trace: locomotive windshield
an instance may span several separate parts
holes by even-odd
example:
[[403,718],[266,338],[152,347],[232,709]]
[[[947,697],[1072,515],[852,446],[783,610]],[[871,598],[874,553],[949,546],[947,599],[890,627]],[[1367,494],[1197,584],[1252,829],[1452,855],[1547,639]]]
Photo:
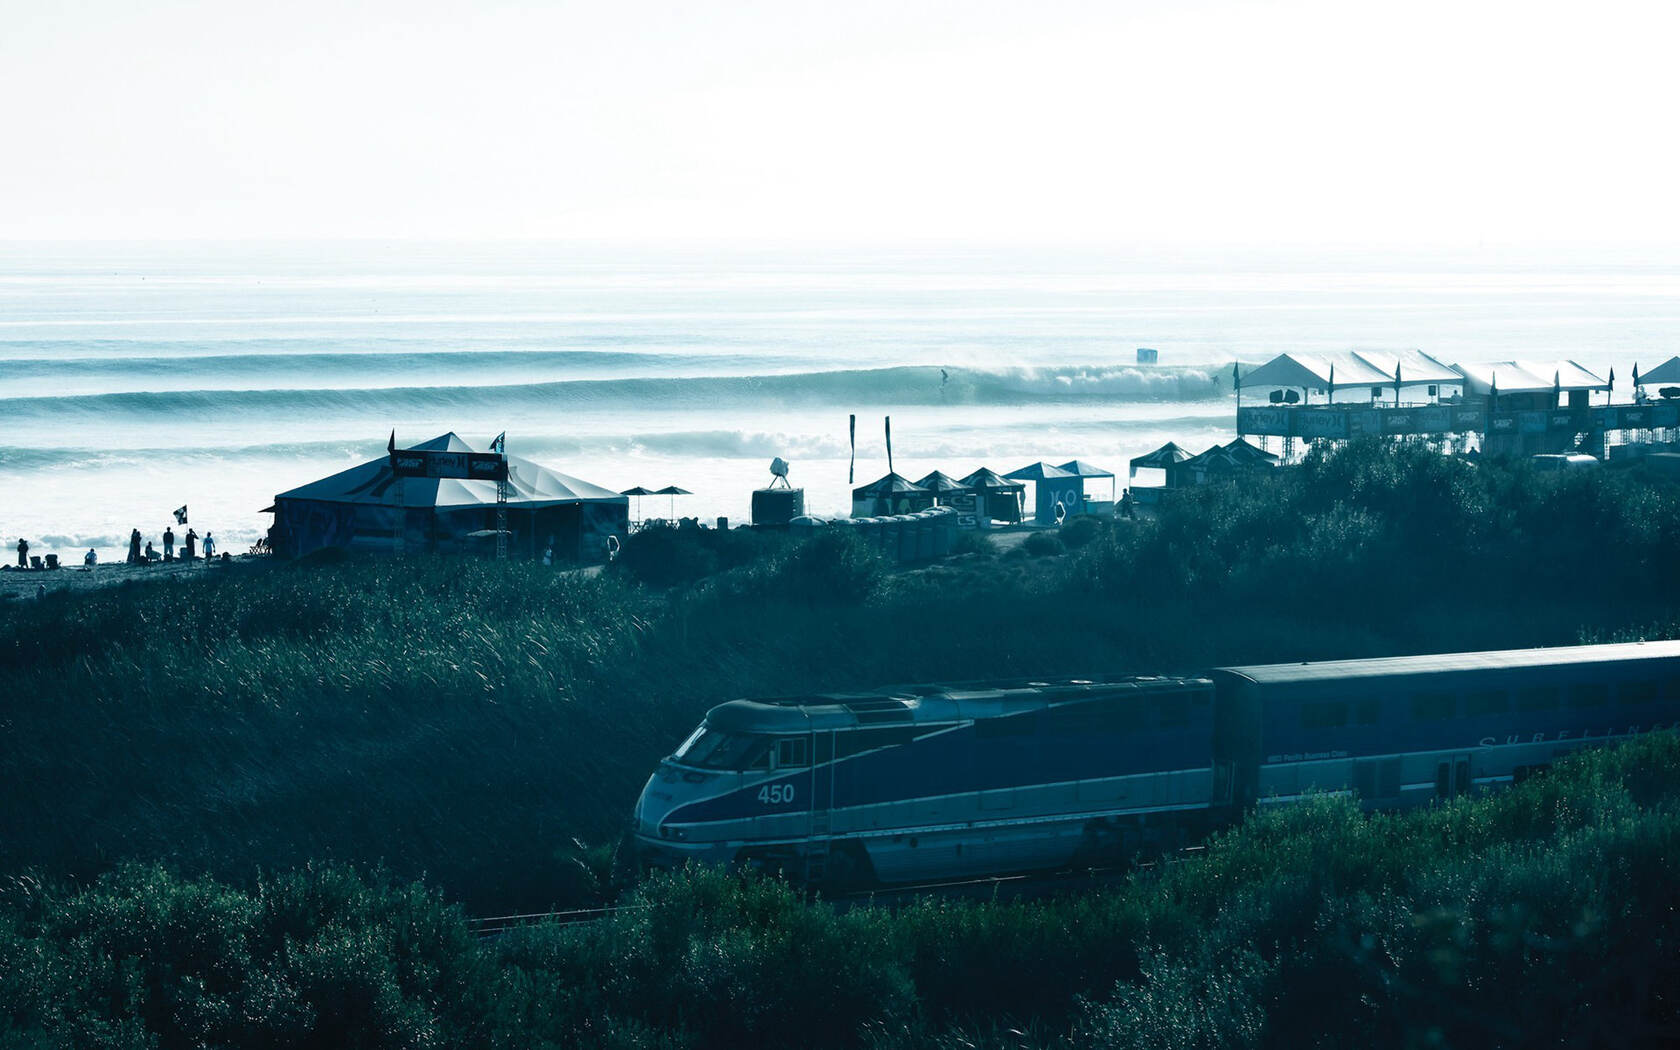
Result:
[[727,733],[704,726],[695,731],[673,755],[673,759],[684,764],[706,768],[740,770],[769,766],[770,739],[766,737]]

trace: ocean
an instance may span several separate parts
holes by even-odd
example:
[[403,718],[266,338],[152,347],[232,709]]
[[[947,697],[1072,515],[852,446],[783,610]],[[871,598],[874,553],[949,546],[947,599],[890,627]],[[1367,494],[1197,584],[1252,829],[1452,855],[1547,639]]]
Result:
[[[633,515],[747,519],[751,490],[768,482],[771,458],[784,457],[815,515],[849,510],[847,415],[857,414],[856,484],[887,472],[883,417],[892,418],[893,466],[912,479],[936,468],[958,478],[982,465],[1004,472],[1036,460],[1082,459],[1125,475],[1128,459],[1171,439],[1196,451],[1235,434],[1230,362],[1259,363],[1284,350],[1420,348],[1446,361],[1571,358],[1597,370],[1653,366],[1680,350],[1680,253],[1476,248],[1375,253],[1340,249],[819,248],[330,242],[225,244],[0,244],[0,539],[76,558],[89,546],[120,560],[131,527],[157,542],[175,507],[188,505],[192,526],[238,554],[266,531],[274,494],[382,454],[391,431],[406,445],[452,430],[479,448],[505,430],[509,451],[610,489],[680,485],[694,495],[632,500]],[[1137,347],[1157,349],[1159,365],[1137,365]]]

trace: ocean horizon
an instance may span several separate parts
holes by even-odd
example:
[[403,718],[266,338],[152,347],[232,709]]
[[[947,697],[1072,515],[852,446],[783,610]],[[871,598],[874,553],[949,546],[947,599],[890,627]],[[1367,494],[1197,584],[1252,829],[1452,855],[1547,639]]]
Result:
[[[856,485],[886,473],[882,417],[892,417],[893,465],[906,476],[1082,458],[1125,476],[1127,460],[1170,439],[1197,450],[1235,435],[1230,362],[1258,363],[1282,351],[1418,348],[1448,362],[1569,359],[1622,376],[1673,356],[1680,300],[1680,257],[1653,250],[1185,249],[932,246],[899,248],[354,241],[350,242],[0,243],[0,534],[67,557],[94,546],[102,559],[121,558],[132,527],[156,542],[175,507],[189,505],[192,525],[238,554],[266,531],[273,495],[382,454],[392,430],[405,446],[453,431],[478,448],[506,431],[509,451],[612,490],[680,484],[694,496],[643,498],[632,514],[747,520],[751,490],[768,482],[771,458],[787,458],[812,514],[844,514],[849,506],[847,418],[857,414]],[[1159,365],[1137,365],[1138,347],[1158,350]]]

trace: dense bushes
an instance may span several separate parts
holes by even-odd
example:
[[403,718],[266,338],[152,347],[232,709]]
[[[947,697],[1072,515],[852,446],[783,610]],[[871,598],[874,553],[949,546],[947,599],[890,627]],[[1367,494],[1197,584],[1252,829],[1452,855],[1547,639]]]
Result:
[[[0,870],[91,878],[125,860],[162,861],[235,881],[321,859],[384,863],[401,878],[424,878],[477,909],[510,911],[589,902],[601,879],[577,857],[608,854],[650,769],[713,705],[735,697],[871,689],[889,683],[1112,672],[1185,672],[1226,664],[1666,636],[1676,625],[1675,490],[1614,474],[1530,476],[1523,469],[1450,460],[1422,451],[1357,445],[1270,480],[1182,493],[1162,506],[1159,519],[1092,529],[1089,541],[1057,558],[967,557],[902,573],[840,531],[799,543],[742,531],[660,529],[637,535],[616,567],[595,579],[524,564],[434,558],[217,568],[183,577],[0,606]],[[719,568],[695,582],[641,585],[638,578],[676,580],[675,570],[636,568],[638,543],[686,565],[690,544]]]
[[1214,841],[1202,855],[1084,895],[1029,902],[926,901],[897,910],[809,905],[781,883],[708,870],[653,878],[609,918],[588,926],[540,926],[481,942],[434,891],[336,866],[315,866],[240,889],[136,865],[75,890],[15,881],[0,897],[0,1046],[727,1047],[1367,1047],[1573,1045],[1661,1041],[1680,1024],[1680,956],[1672,950],[1680,931],[1680,740],[1666,733],[1572,759],[1508,792],[1401,815],[1365,816],[1347,799],[1324,798],[1263,813]]

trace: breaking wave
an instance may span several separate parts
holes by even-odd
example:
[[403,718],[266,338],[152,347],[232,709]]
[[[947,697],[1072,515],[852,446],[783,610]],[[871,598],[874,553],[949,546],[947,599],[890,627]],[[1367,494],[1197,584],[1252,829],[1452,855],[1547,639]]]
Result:
[[0,414],[11,421],[74,417],[241,420],[255,416],[302,418],[326,416],[387,419],[475,411],[702,408],[762,405],[768,408],[850,406],[863,411],[875,406],[959,405],[996,406],[1067,401],[1201,401],[1223,394],[1220,368],[1077,367],[986,370],[917,366],[762,375],[588,379],[522,384],[348,388],[160,391],[0,398]]

